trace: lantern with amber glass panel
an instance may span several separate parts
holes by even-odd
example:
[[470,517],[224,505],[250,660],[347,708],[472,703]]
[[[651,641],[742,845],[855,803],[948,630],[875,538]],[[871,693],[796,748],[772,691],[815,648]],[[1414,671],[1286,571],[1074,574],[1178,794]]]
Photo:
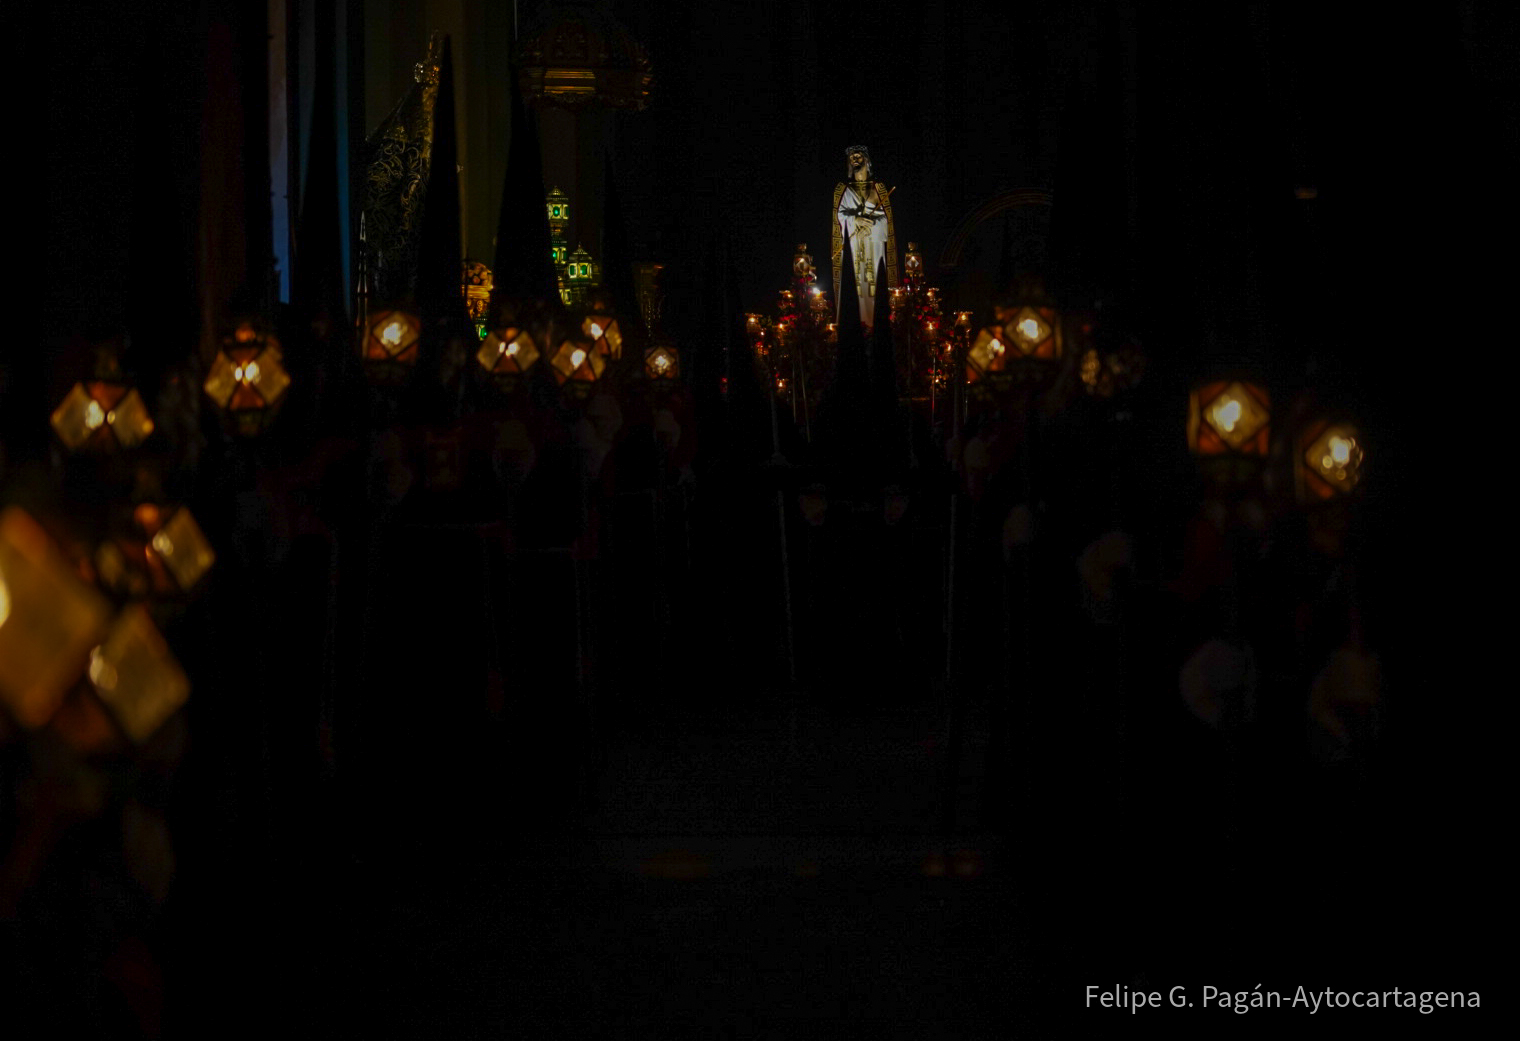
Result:
[[267,426],[275,416],[290,384],[290,379],[284,367],[280,345],[276,338],[250,321],[242,321],[224,338],[202,387],[238,435],[255,435]]
[[361,335],[363,339],[361,353],[367,373],[378,383],[395,384],[405,381],[417,363],[422,329],[420,317],[412,309],[398,307],[381,310],[371,315]]
[[669,386],[680,379],[680,356],[674,346],[668,343],[660,342],[648,348],[644,355],[644,369],[646,377],[657,385]]
[[596,351],[611,361],[617,361],[622,357],[623,335],[613,311],[610,295],[598,288],[587,293],[587,310],[581,324],[582,332],[591,339]]
[[1271,422],[1270,398],[1265,387],[1241,380],[1210,381],[1194,389],[1190,395],[1187,433],[1189,450],[1197,457],[1206,477],[1228,482],[1247,481],[1259,474],[1270,448]]
[[602,376],[607,366],[607,358],[596,351],[593,343],[583,336],[571,336],[563,339],[549,361],[557,383],[573,398],[582,399]]
[[104,588],[130,599],[173,599],[186,596],[196,588],[215,562],[215,553],[188,508],[181,505],[152,502],[139,502],[113,523],[114,533],[97,547],[94,560],[97,577]]
[[135,448],[153,432],[154,424],[140,392],[122,375],[114,346],[103,346],[97,350],[93,378],[74,385],[51,415],[51,426],[65,447],[71,452],[83,450],[106,451]]
[[518,387],[522,378],[540,358],[540,352],[534,339],[526,328],[518,324],[513,315],[503,315],[500,324],[490,330],[476,353],[477,361],[502,391],[510,393]]
[[1305,426],[1298,434],[1295,457],[1298,489],[1301,499],[1308,503],[1335,499],[1351,494],[1360,484],[1365,457],[1364,439],[1358,427],[1347,421],[1320,419]]
[[1053,307],[1030,304],[1013,304],[995,309],[996,322],[981,329],[967,351],[966,380],[977,390],[1002,391],[1017,383],[1042,380],[1052,374],[1062,354],[1063,344],[1060,315]]
[[107,631],[112,609],[104,597],[81,579],[79,571],[36,520],[16,506],[0,512],[0,702],[15,722],[28,730],[43,726],[53,717],[85,670],[91,649],[99,643]]

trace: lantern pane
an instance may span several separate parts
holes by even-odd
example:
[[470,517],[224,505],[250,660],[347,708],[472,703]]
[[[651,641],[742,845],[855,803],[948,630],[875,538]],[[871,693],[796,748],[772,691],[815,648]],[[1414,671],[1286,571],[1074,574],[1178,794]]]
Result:
[[88,682],[111,711],[129,738],[138,745],[147,740],[188,698],[190,688],[188,679],[143,606],[131,605],[123,610],[102,643],[89,653]]
[[0,698],[19,724],[32,729],[47,723],[83,669],[89,648],[97,642],[109,619],[109,606],[101,595],[81,581],[36,522],[20,509],[13,506],[0,515]]
[[51,425],[65,446],[73,452],[85,444],[105,422],[105,409],[89,395],[82,384],[76,383],[52,414]]
[[290,384],[290,379],[283,365],[280,351],[276,348],[270,347],[262,352],[256,360],[257,370],[248,374],[248,381],[258,392],[267,405],[275,405]]
[[150,543],[153,551],[161,560],[181,590],[190,591],[215,562],[215,554],[188,509],[181,508],[153,535]]
[[420,336],[420,323],[410,313],[392,310],[381,314],[370,322],[371,349],[367,351],[368,356],[397,358],[415,344]]
[[139,444],[151,434],[154,426],[143,399],[137,390],[134,388],[127,391],[108,414],[107,418],[112,430],[121,446],[129,449]]
[[975,341],[968,355],[968,361],[980,372],[1002,369],[1006,363],[1007,345],[1004,339],[1004,332],[1002,326],[989,326],[982,329]]
[[225,408],[239,385],[239,381],[234,374],[234,364],[225,351],[219,351],[211,364],[204,386],[206,393],[219,407]]
[[1304,461],[1312,473],[1338,491],[1350,491],[1358,481],[1364,453],[1358,433],[1347,424],[1331,424],[1304,451]]
[[1239,451],[1266,427],[1269,417],[1267,410],[1254,394],[1238,381],[1231,383],[1205,406],[1203,415],[1207,423],[1228,446]]
[[1026,306],[1021,309],[1012,321],[1004,324],[1004,329],[1010,333],[1013,342],[1021,352],[1027,356],[1036,354],[1040,347],[1052,334],[1052,329],[1049,323],[1033,308]]

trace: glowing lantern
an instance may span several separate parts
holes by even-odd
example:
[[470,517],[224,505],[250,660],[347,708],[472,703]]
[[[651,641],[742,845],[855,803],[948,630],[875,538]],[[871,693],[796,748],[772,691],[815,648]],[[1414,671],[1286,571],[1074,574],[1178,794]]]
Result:
[[226,338],[212,363],[203,389],[221,411],[228,416],[239,434],[256,434],[274,415],[290,383],[290,379],[284,368],[279,343],[273,336],[258,332],[250,322],[238,326],[232,336]]
[[910,241],[904,259],[904,271],[905,279],[911,284],[921,279],[924,272],[923,257],[916,243]]
[[110,607],[102,596],[83,582],[38,524],[21,509],[12,506],[0,514],[0,701],[22,727],[38,728],[53,716],[85,668],[90,648],[98,643],[110,617]]
[[540,353],[533,338],[526,330],[514,325],[509,325],[489,331],[476,356],[479,363],[505,389],[510,390],[516,383],[520,375],[528,371],[539,359]]
[[122,594],[134,597],[188,593],[196,586],[215,562],[215,553],[189,510],[180,506],[165,506],[144,502],[133,508],[130,535],[102,542],[95,555],[96,571],[103,586]]
[[645,350],[645,373],[651,380],[666,381],[674,381],[680,377],[679,355],[672,347],[665,345],[657,345]]
[[1349,423],[1321,421],[1309,425],[1300,435],[1297,462],[1300,489],[1306,498],[1324,500],[1351,493],[1359,482],[1365,455],[1364,441],[1358,429]]
[[1268,453],[1270,429],[1270,398],[1263,387],[1238,381],[1208,383],[1195,390],[1190,397],[1188,431],[1189,448],[1194,454],[1204,457],[1234,456],[1265,457]]
[[51,425],[64,445],[72,452],[87,447],[97,450],[135,447],[151,434],[154,424],[139,391],[124,383],[111,380],[95,380],[85,383],[76,383],[51,416]]
[[575,393],[583,392],[602,375],[607,363],[605,356],[597,352],[591,343],[566,338],[549,361],[558,383]]
[[104,640],[89,653],[87,675],[91,689],[109,709],[128,738],[138,745],[144,742],[188,699],[190,687],[188,680],[143,605],[131,605],[123,610],[111,626]]
[[394,363],[410,366],[416,362],[421,331],[421,320],[412,312],[401,310],[386,310],[370,318],[363,350],[365,362]]
[[582,330],[592,341],[596,351],[612,360],[617,360],[621,358],[623,339],[617,320],[601,300],[592,304],[593,310],[585,316],[581,326]]

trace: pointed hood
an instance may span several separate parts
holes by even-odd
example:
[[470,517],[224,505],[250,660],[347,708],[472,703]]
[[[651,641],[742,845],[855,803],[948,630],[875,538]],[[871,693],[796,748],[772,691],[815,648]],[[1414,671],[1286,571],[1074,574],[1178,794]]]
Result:
[[494,299],[506,299],[557,301],[559,284],[553,266],[537,122],[523,101],[515,62],[508,70],[510,117],[510,145],[501,201],[493,267]]
[[463,253],[460,223],[460,203],[451,42],[445,35],[438,58],[438,82],[434,116],[434,139],[426,193],[420,222],[418,252],[417,301],[424,327],[430,329],[442,323],[451,327],[468,325],[464,299],[461,290]]
[[317,339],[326,341],[348,328],[342,270],[338,170],[338,135],[336,119],[333,56],[336,50],[334,15],[330,7],[319,5],[316,9],[315,61],[310,149],[298,223],[291,292],[293,306],[305,331],[310,330]]
[[[606,156],[604,171],[605,183],[602,258],[602,284],[611,297],[626,332],[642,331],[642,321],[633,279],[633,263],[620,196],[617,189],[612,160],[610,153]],[[642,343],[647,337],[640,335],[637,340]]]

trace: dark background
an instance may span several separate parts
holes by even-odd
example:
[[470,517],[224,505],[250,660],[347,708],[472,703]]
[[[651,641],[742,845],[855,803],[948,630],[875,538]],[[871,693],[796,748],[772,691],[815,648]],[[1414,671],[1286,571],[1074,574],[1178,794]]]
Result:
[[[848,144],[865,143],[893,195],[899,246],[916,239],[933,262],[961,218],[999,190],[1041,186],[1054,192],[1047,274],[1063,299],[1107,306],[1145,343],[1151,365],[1137,437],[1163,465],[1135,479],[1161,498],[1188,488],[1180,423],[1188,382],[1225,366],[1247,366],[1285,396],[1311,383],[1361,416],[1380,461],[1365,556],[1378,643],[1391,684],[1386,781],[1360,847],[1301,844],[1266,879],[1320,877],[1351,905],[1349,936],[1331,920],[1264,940],[1252,965],[1357,962],[1386,969],[1376,985],[1477,987],[1488,943],[1508,936],[1493,903],[1497,817],[1490,742],[1506,734],[1492,720],[1508,692],[1492,630],[1507,617],[1509,569],[1490,540],[1509,455],[1493,417],[1508,410],[1509,194],[1514,146],[1513,14],[1476,3],[1430,6],[1409,17],[1287,5],[986,4],[856,7],[724,3],[613,6],[612,13],[648,46],[657,79],[649,111],[618,116],[607,137],[636,252],[668,264],[671,328],[696,356],[737,341],[736,313],[769,307],[798,241],[826,256],[825,206]],[[263,12],[232,3],[60,4],[12,13],[12,285],[0,427],[10,461],[43,454],[47,414],[71,379],[72,341],[132,326],[137,363],[147,375],[194,347],[211,299],[228,296],[271,251],[258,111]],[[267,987],[282,1009],[325,991],[321,972],[294,984],[268,966],[302,961],[301,941],[259,928],[257,907],[314,917],[316,934],[366,937],[364,921],[395,919],[397,908],[315,854],[269,849],[239,800],[246,741],[227,745],[196,776],[210,785],[186,810],[184,894],[172,912],[180,1006],[259,1010]],[[465,124],[506,129],[487,87],[509,7],[349,3],[343,11],[354,40],[346,78],[350,138],[378,123],[384,80],[421,57],[430,14],[458,21],[474,103]],[[483,254],[505,154],[504,135],[470,140],[465,176],[465,250]],[[1172,831],[1114,828],[1128,838],[1093,884],[1137,885]],[[466,866],[418,868],[419,890],[478,893],[492,922],[499,890]],[[943,280],[950,305],[986,312],[986,285],[959,271]],[[979,229],[966,268],[997,264],[1001,227]],[[534,965],[465,951],[455,961],[531,978]],[[201,746],[240,732],[231,706],[205,718]],[[1187,978],[1151,978],[1151,987],[1203,981],[1208,959],[1194,953]],[[199,950],[227,953],[230,979],[196,965]],[[641,905],[610,890],[597,898],[609,916]],[[1094,909],[1085,935],[1123,946]],[[739,681],[716,660],[697,689]],[[967,934],[973,950],[1001,949],[992,932]],[[1173,924],[1183,933],[1212,914],[1188,909]],[[1060,963],[1085,984],[1080,951]],[[1014,916],[1048,894],[1021,891]],[[1020,991],[1025,1013],[1042,1005],[1038,990]],[[737,898],[745,907],[769,899],[757,886]],[[1140,804],[1147,820],[1168,815],[1166,804]],[[1400,961],[1371,937],[1397,936]],[[1058,916],[1035,934],[1064,935]],[[358,957],[337,943],[334,965]]]

